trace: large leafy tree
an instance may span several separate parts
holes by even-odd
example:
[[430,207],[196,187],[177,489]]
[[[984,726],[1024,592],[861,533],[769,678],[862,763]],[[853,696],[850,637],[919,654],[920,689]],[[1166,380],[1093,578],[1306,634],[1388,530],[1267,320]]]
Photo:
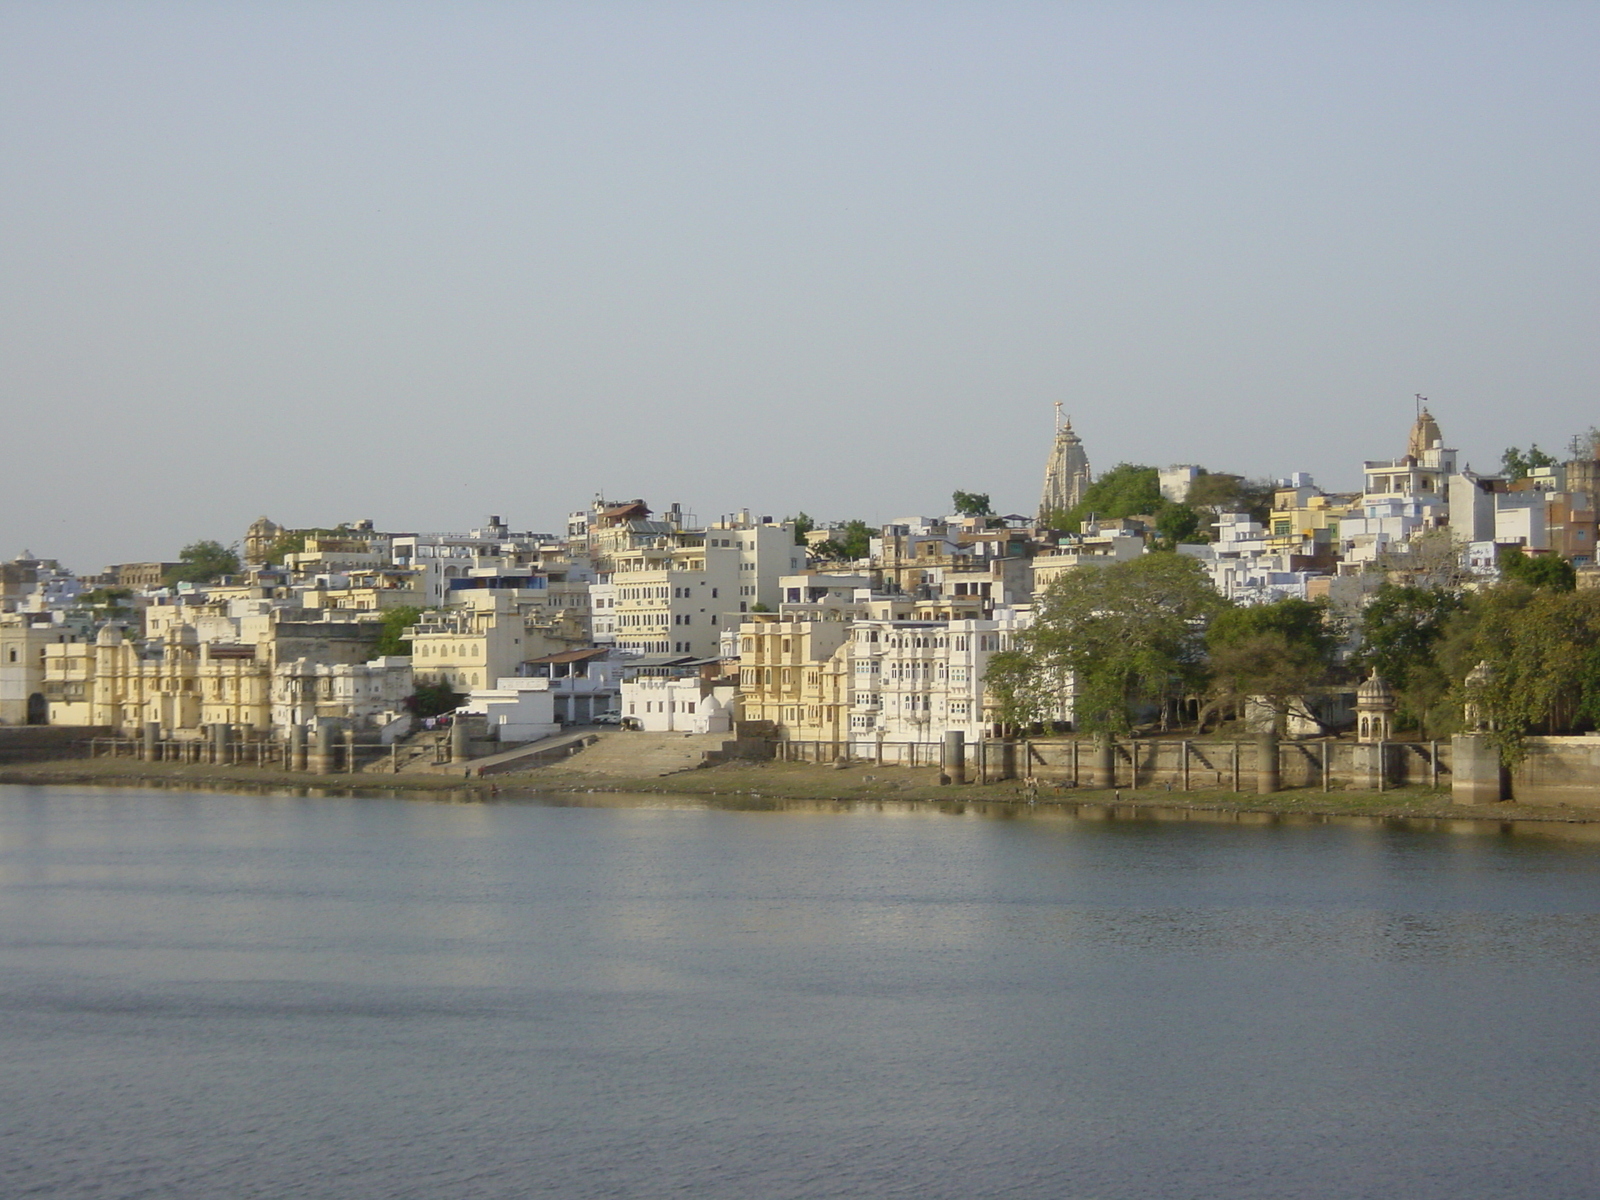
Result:
[[1274,494],[1274,485],[1269,480],[1251,480],[1239,475],[1209,472],[1202,470],[1192,483],[1184,502],[1193,508],[1212,512],[1244,512],[1263,524],[1267,522]]
[[1525,737],[1532,733],[1559,733],[1600,724],[1600,592],[1590,590],[1569,592],[1535,589],[1513,582],[1489,590],[1472,601],[1475,626],[1465,661],[1475,660],[1485,669],[1461,677],[1458,698],[1474,706],[1490,728],[1489,735],[1509,765],[1523,757]]
[[1075,533],[1091,514],[1104,520],[1156,514],[1167,503],[1160,492],[1158,469],[1138,464],[1121,463],[1104,473],[1087,488],[1080,503],[1065,513],[1050,514],[1052,527]]
[[1395,689],[1400,705],[1400,720],[1413,721],[1425,735],[1438,725],[1451,687],[1449,668],[1440,652],[1454,621],[1462,615],[1467,604],[1461,593],[1449,588],[1433,588],[1386,582],[1381,584],[1360,614],[1361,643],[1352,663],[1364,673],[1374,670]]
[[1239,476],[1201,472],[1190,486],[1188,495],[1178,502],[1167,499],[1160,490],[1159,473],[1155,467],[1123,463],[1106,472],[1087,489],[1081,502],[1069,511],[1047,514],[1047,523],[1053,528],[1075,533],[1091,515],[1103,520],[1142,516],[1152,518],[1163,544],[1169,548],[1179,543],[1203,539],[1213,533],[1215,511],[1243,511],[1264,522],[1271,507],[1272,484],[1261,481],[1248,481]]
[[952,504],[955,511],[961,515],[969,517],[977,517],[994,515],[989,493],[978,493],[956,490],[952,496]]
[[1206,642],[1212,679],[1211,712],[1236,711],[1248,697],[1257,700],[1273,714],[1275,726],[1282,732],[1291,713],[1322,723],[1316,712],[1305,703],[1308,694],[1333,681],[1338,638],[1329,626],[1326,604],[1287,597],[1268,604],[1226,608],[1217,613],[1207,629]]
[[1204,682],[1204,634],[1207,623],[1227,606],[1197,561],[1172,553],[1152,553],[1127,562],[1069,572],[1057,578],[1039,599],[1035,624],[1019,638],[1019,649],[1037,664],[1036,681],[1043,683],[1070,676],[1074,681],[1074,715],[1079,728],[1094,733],[1121,733],[1131,729],[1135,705],[1152,704],[1165,714],[1168,700],[1199,691]]
[[169,570],[163,578],[167,585],[183,582],[202,584],[211,582],[225,575],[237,574],[240,569],[240,559],[233,549],[212,540],[201,540],[185,546],[179,553],[180,565]]
[[1525,454],[1516,446],[1508,447],[1502,454],[1502,470],[1508,479],[1515,481],[1526,477],[1534,470],[1555,466],[1557,462],[1556,458],[1533,443]]
[[1497,563],[1503,579],[1520,582],[1534,588],[1555,591],[1573,591],[1576,585],[1576,572],[1571,563],[1551,553],[1529,557],[1520,546],[1507,546],[1498,554]]
[[1165,548],[1172,549],[1181,543],[1193,542],[1199,533],[1202,522],[1201,513],[1187,504],[1167,504],[1158,512],[1155,528]]
[[465,698],[463,694],[453,691],[448,684],[440,682],[419,684],[412,695],[406,699],[405,704],[408,710],[419,717],[429,717],[451,712],[461,704]]
[[870,552],[870,546],[873,530],[865,521],[853,518],[834,530],[834,536],[817,547],[818,553],[825,558],[851,561],[867,557]]
[[420,618],[422,610],[413,606],[401,606],[385,611],[379,623],[379,635],[370,652],[374,657],[391,656],[411,656],[412,644],[404,635]]
[[1059,688],[1052,688],[1038,659],[1022,650],[1012,649],[994,653],[989,660],[983,679],[987,704],[1005,736],[1012,737],[1049,718],[1056,709],[1051,702],[1059,703]]

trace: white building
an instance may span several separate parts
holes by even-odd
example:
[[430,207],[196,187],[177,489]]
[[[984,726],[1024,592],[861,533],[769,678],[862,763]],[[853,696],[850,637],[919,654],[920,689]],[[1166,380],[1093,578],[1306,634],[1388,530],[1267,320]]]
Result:
[[792,523],[745,523],[737,519],[700,529],[677,529],[648,539],[648,543],[615,550],[608,557],[615,600],[615,646],[641,655],[686,654],[706,659],[719,653],[721,631],[738,624],[740,615],[758,608],[775,612],[780,601],[779,578],[804,568],[806,552],[795,543]]
[[377,729],[385,743],[408,733],[412,721],[405,702],[415,690],[410,657],[390,656],[355,664],[321,662],[305,658],[277,662],[271,674],[271,724],[281,735],[294,725],[304,726],[318,719],[334,719],[358,730]]
[[562,727],[555,717],[555,698],[548,678],[500,678],[495,688],[475,688],[458,711],[485,717],[491,737],[503,743],[523,743],[535,741],[558,733]]
[[[1032,620],[1029,609],[998,609],[993,619],[937,621],[859,621],[852,626],[850,644],[851,698],[850,737],[855,753],[870,753],[873,742],[938,741],[946,731],[959,730],[974,740],[990,735],[995,722],[986,702],[984,679],[989,661],[995,653],[1010,647],[1012,637]],[[1058,719],[1071,720],[1071,695],[1065,695]]]
[[567,724],[587,724],[603,713],[619,712],[623,671],[632,656],[605,646],[565,651],[533,659],[523,663],[519,673],[521,677],[547,680],[553,698],[555,719]]
[[1268,529],[1244,513],[1219,513],[1217,517],[1217,538],[1213,543],[1181,544],[1176,548],[1179,553],[1198,560],[1207,571],[1213,585],[1222,595],[1238,603],[1269,603],[1282,598],[1307,599],[1309,582],[1318,573],[1292,570],[1290,553],[1275,549],[1270,543]]
[[679,732],[697,734],[729,732],[732,727],[737,689],[733,683],[711,683],[696,677],[637,677],[621,684],[622,713],[631,725],[645,732]]
[[400,534],[392,538],[388,551],[395,565],[418,572],[425,605],[446,604],[454,581],[474,576],[520,577],[541,573],[549,555],[564,553],[563,543],[552,534],[510,531],[498,516],[490,516],[484,526],[465,533]]
[[592,641],[598,646],[614,645],[616,638],[616,585],[609,583],[592,583],[588,584]]

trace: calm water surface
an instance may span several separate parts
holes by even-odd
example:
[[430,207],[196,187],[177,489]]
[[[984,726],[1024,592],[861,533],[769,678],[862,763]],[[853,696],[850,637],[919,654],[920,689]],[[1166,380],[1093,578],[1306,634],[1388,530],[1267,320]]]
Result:
[[1343,827],[1253,828],[952,815],[923,810],[745,812],[648,804],[592,807],[0,787],[0,1196],[117,1198],[820,1197],[1592,1198],[1600,1194],[1600,848],[1542,838]]

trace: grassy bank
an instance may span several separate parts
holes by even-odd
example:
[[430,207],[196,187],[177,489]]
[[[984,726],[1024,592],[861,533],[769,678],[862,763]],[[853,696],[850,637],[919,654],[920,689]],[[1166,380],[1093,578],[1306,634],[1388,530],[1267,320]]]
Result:
[[566,765],[478,780],[439,775],[340,774],[319,776],[268,769],[107,759],[77,760],[0,766],[0,783],[186,788],[229,791],[290,790],[309,793],[448,794],[460,800],[559,794],[640,794],[705,798],[742,807],[780,801],[819,803],[921,802],[943,806],[974,804],[1058,809],[1087,815],[1214,814],[1273,816],[1403,818],[1600,824],[1600,809],[1506,803],[1483,806],[1454,805],[1447,790],[1404,789],[1385,792],[1296,789],[1265,795],[1224,791],[1112,790],[1044,787],[1032,798],[1018,782],[940,786],[937,770],[854,765],[843,768],[794,763],[736,763],[656,777],[635,778],[587,773]]

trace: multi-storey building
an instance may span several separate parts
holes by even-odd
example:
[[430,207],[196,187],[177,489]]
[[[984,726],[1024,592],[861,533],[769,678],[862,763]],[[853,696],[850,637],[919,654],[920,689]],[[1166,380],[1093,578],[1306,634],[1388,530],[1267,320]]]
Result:
[[521,576],[544,572],[549,555],[565,556],[565,547],[554,535],[529,532],[511,532],[498,515],[489,517],[485,525],[465,533],[408,534],[392,536],[390,550],[394,565],[419,572],[418,586],[428,606],[446,603],[454,581],[470,577]]
[[[859,746],[875,741],[934,741],[950,730],[960,730],[975,740],[991,734],[996,722],[985,697],[984,678],[993,654],[1010,647],[1012,638],[1032,619],[1030,610],[1000,609],[989,619],[860,621],[852,625],[849,649],[851,677],[850,737]],[[1071,693],[1064,689],[1056,720],[1071,720]]]
[[[366,664],[374,632],[370,623],[283,620],[278,612],[263,623],[204,614],[191,621],[171,621],[160,635],[133,642],[115,624],[102,627],[89,651],[63,644],[45,653],[45,685],[50,698],[52,724],[84,723],[133,731],[152,721],[169,731],[196,731],[204,725],[226,724],[266,732],[274,727],[274,676],[317,675],[319,667]],[[387,698],[400,688],[410,694],[408,660],[382,660]],[[362,672],[344,672],[351,680]]]
[[46,670],[47,651],[53,646],[80,645],[91,636],[86,616],[58,611],[41,613],[13,613],[0,615],[0,725],[44,724],[49,716]]
[[455,603],[449,609],[426,611],[406,635],[412,644],[413,666],[418,683],[445,684],[458,693],[493,686],[500,678],[515,677],[524,662],[587,644],[587,622],[576,624],[547,619],[541,589],[476,588],[451,591]]
[[642,544],[608,554],[615,604],[615,646],[642,655],[685,654],[705,658],[717,656],[721,632],[753,610],[776,610],[780,600],[779,578],[805,566],[805,552],[795,544],[792,523],[748,524],[733,520],[700,529],[674,530]]
[[810,740],[843,743],[848,739],[851,681],[849,648],[851,624],[839,619],[810,619],[782,614],[753,614],[739,625],[739,668],[740,710],[742,719],[772,721],[792,740]]

